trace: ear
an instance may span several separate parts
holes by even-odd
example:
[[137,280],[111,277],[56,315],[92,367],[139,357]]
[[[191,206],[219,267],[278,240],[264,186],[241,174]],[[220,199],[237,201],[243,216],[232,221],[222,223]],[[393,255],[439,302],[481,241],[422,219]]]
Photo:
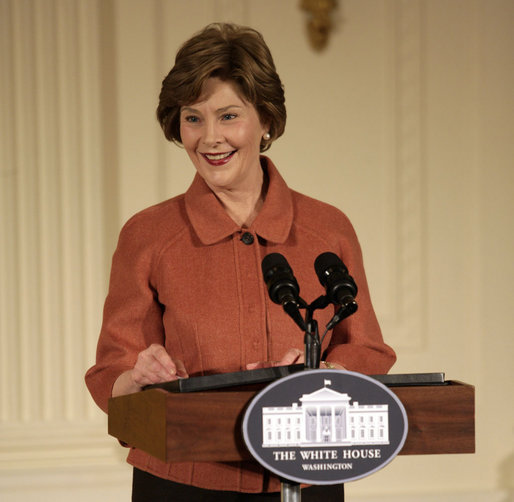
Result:
[[269,116],[262,116],[265,115],[258,112],[260,122],[262,130],[262,134],[264,134],[270,131],[271,125],[271,120]]

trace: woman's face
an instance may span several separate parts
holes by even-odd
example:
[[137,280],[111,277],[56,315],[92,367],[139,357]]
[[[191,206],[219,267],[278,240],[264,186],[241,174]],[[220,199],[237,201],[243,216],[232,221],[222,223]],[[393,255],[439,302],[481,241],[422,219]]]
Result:
[[180,122],[180,130],[182,142],[197,171],[213,191],[224,190],[260,190],[262,181],[262,173],[259,159],[261,138],[268,131],[261,123],[256,109],[240,97],[236,84],[216,78],[210,78],[204,84],[201,95],[196,103],[181,107]]

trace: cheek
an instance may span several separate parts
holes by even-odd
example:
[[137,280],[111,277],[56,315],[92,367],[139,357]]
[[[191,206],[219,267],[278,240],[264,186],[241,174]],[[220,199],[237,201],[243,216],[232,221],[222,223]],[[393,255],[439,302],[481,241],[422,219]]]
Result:
[[252,149],[259,149],[262,135],[260,130],[253,127],[249,127],[242,130],[238,132],[240,132],[239,136],[239,140],[240,144],[244,144]]
[[181,127],[180,129],[180,133],[182,142],[183,145],[186,150],[190,150],[194,148],[196,142],[195,141],[195,136],[189,128],[185,127]]

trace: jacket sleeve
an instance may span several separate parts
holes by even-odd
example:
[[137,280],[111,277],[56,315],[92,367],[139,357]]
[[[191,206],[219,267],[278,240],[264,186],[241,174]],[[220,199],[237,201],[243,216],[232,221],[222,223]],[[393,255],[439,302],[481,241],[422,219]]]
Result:
[[117,247],[113,257],[108,294],[104,305],[103,320],[96,353],[96,363],[87,372],[85,378],[86,384],[93,398],[100,408],[107,413],[107,405],[114,383],[121,373],[134,367],[138,354],[153,343],[164,344],[164,331],[162,319],[162,307],[158,301],[156,292],[152,286],[151,277],[155,252],[148,234],[143,225],[131,219],[121,231]]
[[342,259],[356,283],[358,288],[356,299],[358,306],[357,312],[341,322],[334,328],[329,345],[324,355],[327,361],[337,362],[349,370],[356,371],[366,374],[383,374],[388,372],[396,360],[395,351],[384,342],[379,324],[372,305],[368,286],[363,264],[362,251],[353,227],[347,217],[342,214],[339,248],[336,252]]

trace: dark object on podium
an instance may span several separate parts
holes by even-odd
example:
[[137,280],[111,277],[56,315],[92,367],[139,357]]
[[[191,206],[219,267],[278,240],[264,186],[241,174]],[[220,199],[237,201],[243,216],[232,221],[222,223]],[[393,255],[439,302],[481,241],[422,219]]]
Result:
[[[258,391],[246,385],[229,391],[168,392],[159,388],[109,399],[108,430],[109,434],[164,461],[236,461],[252,459],[243,441],[241,427],[244,411]],[[434,374],[408,375],[403,377],[406,383],[402,385],[397,375],[382,375],[384,380],[393,379],[391,389],[403,403],[407,413],[409,426],[407,439],[400,454],[475,453],[474,386],[455,381],[444,381],[443,374]],[[434,385],[427,383],[434,375],[436,380]],[[179,386],[183,386],[188,379],[184,379]],[[420,384],[412,383],[416,380],[423,380]]]
[[297,365],[282,366],[235,372],[193,377],[157,384],[145,386],[144,390],[155,388],[160,388],[172,392],[194,392],[249,385],[263,384],[268,383],[304,369],[304,364],[295,364]]
[[445,385],[447,383],[445,380],[445,374],[442,372],[435,372],[433,373],[424,373],[402,374],[396,374],[374,375],[371,377],[376,379],[388,387],[405,386],[441,385]]
[[[283,366],[211,375],[194,377],[146,386],[145,390],[160,388],[172,392],[186,393],[213,390],[224,388],[237,387],[248,385],[264,384],[303,370],[304,364],[294,364],[296,365]],[[400,374],[372,375],[373,378],[388,386],[427,385],[440,385],[445,383],[444,377],[444,373],[422,373],[418,374]]]

